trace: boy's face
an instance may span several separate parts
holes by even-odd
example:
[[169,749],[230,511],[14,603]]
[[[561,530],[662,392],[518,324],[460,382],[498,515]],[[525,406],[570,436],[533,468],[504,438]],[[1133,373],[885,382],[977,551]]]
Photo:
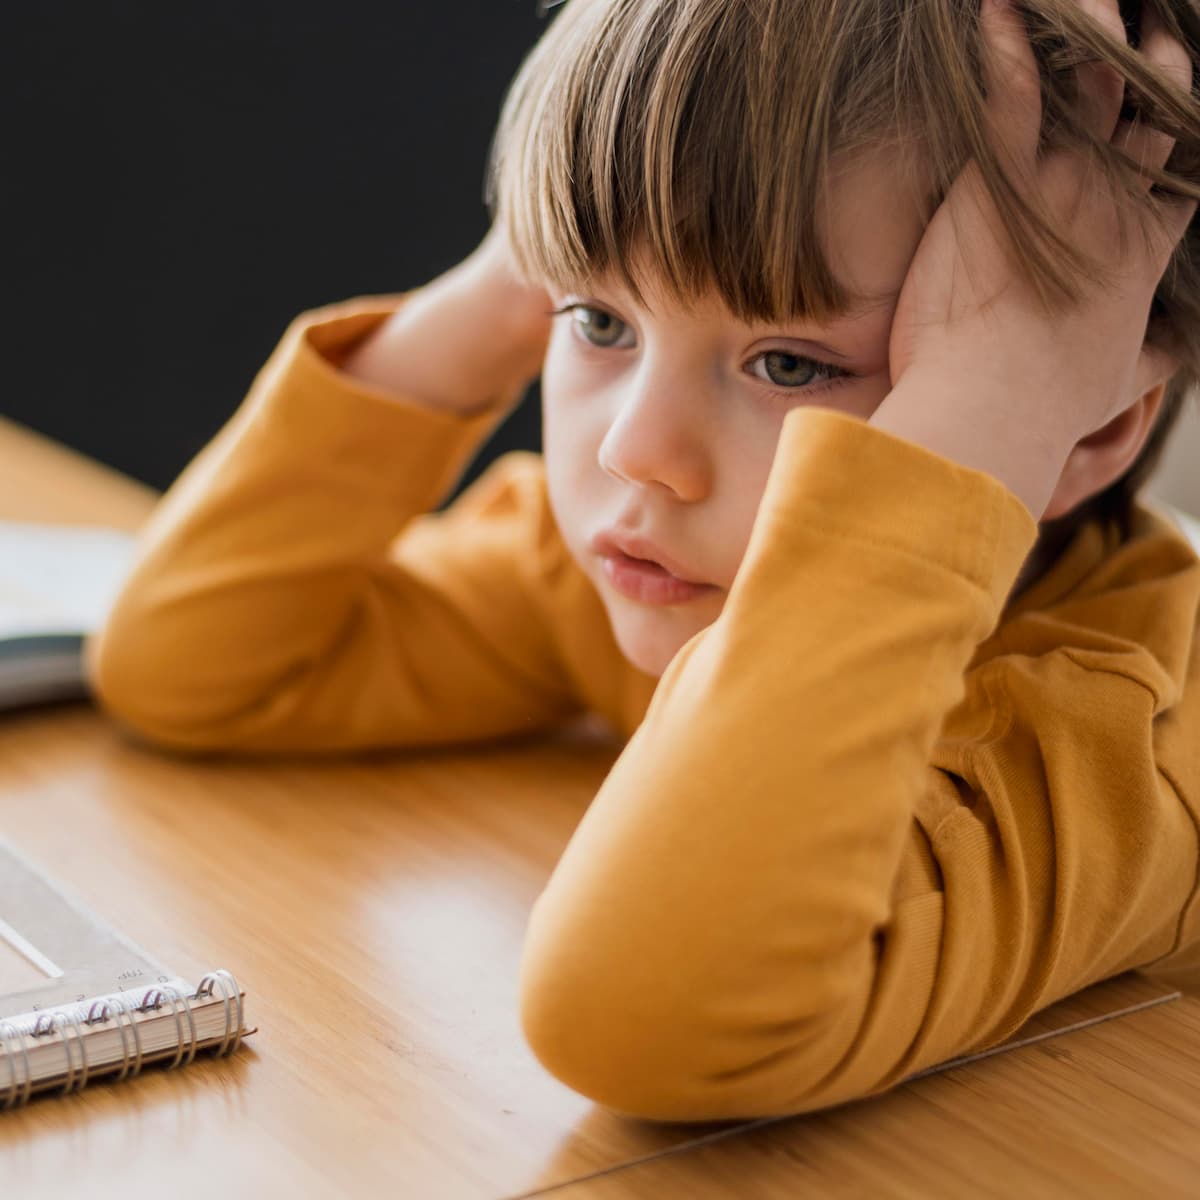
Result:
[[[567,547],[604,600],[618,646],[632,664],[657,678],[683,644],[718,617],[745,552],[787,410],[800,405],[825,406],[866,421],[890,391],[888,340],[897,295],[923,230],[924,218],[889,160],[875,158],[845,169],[835,182],[825,225],[831,268],[856,293],[880,298],[875,304],[821,326],[802,322],[784,326],[742,324],[711,294],[689,314],[654,291],[643,309],[611,278],[593,280],[576,293],[550,288],[555,306],[582,305],[556,318],[542,374],[544,453],[550,502]],[[643,559],[658,555],[669,561],[676,575],[704,586],[682,590],[664,569],[635,564],[595,540],[607,531],[635,536],[649,543],[626,548]]]

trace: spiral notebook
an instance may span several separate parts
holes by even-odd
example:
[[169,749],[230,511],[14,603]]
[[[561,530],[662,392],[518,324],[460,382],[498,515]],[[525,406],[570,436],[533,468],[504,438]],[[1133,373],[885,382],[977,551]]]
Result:
[[145,1064],[160,1063],[170,1068],[188,1065],[198,1053],[231,1054],[252,1030],[245,1027],[243,992],[230,972],[216,969],[192,986],[114,930],[0,838],[0,1111],[28,1101],[32,1095],[53,1089],[64,1095],[98,1079],[120,1081],[137,1074]]

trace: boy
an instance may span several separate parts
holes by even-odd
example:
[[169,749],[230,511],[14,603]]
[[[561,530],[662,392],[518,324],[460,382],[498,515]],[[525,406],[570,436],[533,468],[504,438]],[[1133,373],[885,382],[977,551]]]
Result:
[[[1135,471],[1169,392],[1200,357],[1181,334],[1192,275],[1163,276],[1200,189],[1163,165],[1200,147],[1189,57],[1171,31],[1193,11],[1147,4],[1138,53],[1129,50],[1115,0],[1036,0],[1023,13],[994,0],[968,19],[947,0],[811,6],[794,0],[571,0],[513,83],[496,142],[493,233],[469,260],[413,295],[352,301],[298,317],[235,416],[174,485],[144,532],[144,551],[88,661],[100,699],[141,735],[177,750],[328,751],[452,742],[544,729],[584,710],[601,713],[629,740],[533,908],[522,964],[522,1023],[535,1054],[565,1083],[619,1112],[674,1121],[797,1113],[885,1090],[926,1066],[1003,1041],[1034,1012],[1091,983],[1137,966],[1179,982],[1200,966],[1196,833],[1200,795],[1200,663],[1194,651],[1200,564],[1177,530],[1148,508],[1090,516],[1057,540],[1037,536]],[[443,515],[429,512],[541,367],[545,454],[503,458]],[[1124,77],[1147,121],[1122,109]]]

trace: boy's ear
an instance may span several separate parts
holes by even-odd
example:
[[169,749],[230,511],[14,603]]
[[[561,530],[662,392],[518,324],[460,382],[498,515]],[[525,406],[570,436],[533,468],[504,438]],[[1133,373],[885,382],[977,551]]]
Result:
[[1169,380],[1169,376],[1143,392],[1137,400],[1102,427],[1079,441],[1071,451],[1046,510],[1039,519],[1044,522],[1062,516],[1105,488],[1123,474],[1136,459],[1155,424]]

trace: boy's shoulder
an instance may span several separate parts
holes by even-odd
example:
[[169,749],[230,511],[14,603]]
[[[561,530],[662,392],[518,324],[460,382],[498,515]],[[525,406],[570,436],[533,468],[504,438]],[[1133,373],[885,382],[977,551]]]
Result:
[[488,542],[489,552],[505,556],[535,590],[566,574],[583,574],[572,570],[573,563],[550,504],[543,455],[531,450],[509,450],[495,457],[442,512],[432,515],[433,524],[452,531],[466,543]]
[[540,453],[527,450],[509,450],[497,456],[482,469],[474,480],[466,486],[447,508],[447,512],[459,517],[470,518],[508,514],[514,517],[526,519],[541,528],[549,514],[549,502],[543,457]]
[[1011,605],[990,637],[980,645],[968,668],[964,699],[947,721],[947,733],[956,741],[974,742],[982,720],[994,738],[999,713],[1013,737],[1020,726],[1038,744],[1079,741],[1082,720],[1090,735],[1103,728],[1128,749],[1153,747],[1156,762],[1184,754],[1180,766],[1189,790],[1200,796],[1200,739],[1189,733],[1186,745],[1174,745],[1176,727],[1200,728],[1200,546],[1200,521],[1187,532],[1155,504],[1136,503],[1126,538],[1114,524],[1093,520],[1079,527],[1051,566]]

